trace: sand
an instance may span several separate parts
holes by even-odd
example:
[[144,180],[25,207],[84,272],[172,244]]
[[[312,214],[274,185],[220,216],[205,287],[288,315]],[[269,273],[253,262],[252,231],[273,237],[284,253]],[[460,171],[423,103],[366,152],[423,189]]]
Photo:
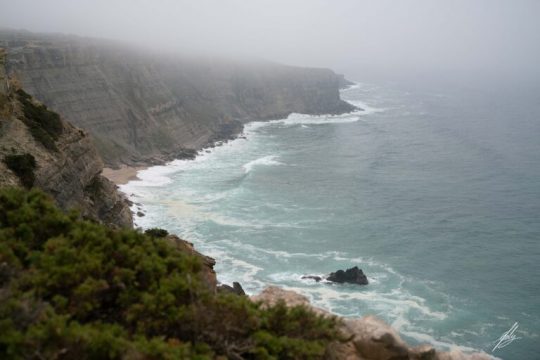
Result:
[[132,180],[138,180],[137,172],[147,168],[143,166],[133,167],[126,166],[124,165],[118,169],[104,168],[101,174],[116,184],[119,185],[125,184]]

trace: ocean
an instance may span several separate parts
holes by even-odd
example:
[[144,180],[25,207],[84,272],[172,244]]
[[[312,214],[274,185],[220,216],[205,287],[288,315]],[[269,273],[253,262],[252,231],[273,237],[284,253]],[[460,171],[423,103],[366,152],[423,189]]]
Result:
[[[217,259],[216,271],[221,282],[239,281],[249,294],[257,293],[270,283],[307,295],[315,305],[350,318],[374,313],[399,330],[403,338],[414,344],[429,343],[441,348],[458,347],[465,351],[481,350],[503,359],[540,359],[540,93],[518,86],[489,87],[428,85],[384,82],[360,83],[342,91],[342,98],[365,110],[338,116],[291,115],[287,118],[246,124],[244,136],[203,152],[194,160],[179,160],[139,172],[139,179],[120,187],[135,203],[133,210],[145,212],[145,217],[136,217],[136,225],[143,228],[160,227],[194,243],[198,250]],[[367,286],[327,284],[301,279],[302,275],[321,275],[358,265],[371,281]],[[515,324],[517,339],[505,347],[492,351],[498,339]]]

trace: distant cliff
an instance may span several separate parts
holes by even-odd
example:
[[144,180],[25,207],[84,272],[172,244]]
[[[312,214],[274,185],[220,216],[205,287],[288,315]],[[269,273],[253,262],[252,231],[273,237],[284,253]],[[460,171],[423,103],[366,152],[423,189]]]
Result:
[[195,151],[218,140],[231,138],[242,131],[243,122],[283,117],[293,112],[316,114],[349,112],[355,108],[339,98],[339,88],[347,83],[344,79],[330,70],[292,67],[270,63],[235,63],[222,60],[200,59],[172,56],[155,56],[114,43],[81,38],[56,35],[39,35],[26,32],[5,32],[0,32],[0,45],[8,49],[7,66],[10,74],[17,76],[27,91],[44,103],[93,135],[100,153],[108,165],[157,163],[177,157],[192,156]]
[[0,65],[0,186],[14,186],[37,187],[42,189],[53,197],[58,205],[65,210],[78,209],[83,216],[109,225],[124,227],[132,227],[131,213],[127,201],[116,190],[116,186],[101,175],[103,164],[88,133],[61,119],[58,115],[36,101],[22,90],[8,87]]

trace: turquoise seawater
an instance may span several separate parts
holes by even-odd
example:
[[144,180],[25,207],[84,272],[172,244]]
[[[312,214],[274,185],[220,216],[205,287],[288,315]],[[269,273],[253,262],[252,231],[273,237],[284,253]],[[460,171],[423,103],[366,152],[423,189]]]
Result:
[[[365,110],[340,116],[313,116],[294,114],[286,119],[246,124],[245,137],[205,151],[194,161],[177,161],[140,172],[140,179],[121,187],[147,215],[135,219],[139,227],[163,227],[194,243],[200,251],[217,259],[218,279],[225,283],[239,281],[248,293],[256,293],[271,283],[305,294],[316,305],[345,316],[377,315],[396,327],[405,339],[414,343],[431,343],[440,347],[458,346],[463,350],[481,350],[504,359],[540,359],[540,97],[538,93],[515,88],[493,89],[429,87],[361,83],[342,92],[342,97]],[[371,283],[366,287],[326,284],[301,279],[302,274],[324,274],[356,265],[363,269]],[[516,322],[518,340],[492,352],[496,340]]]

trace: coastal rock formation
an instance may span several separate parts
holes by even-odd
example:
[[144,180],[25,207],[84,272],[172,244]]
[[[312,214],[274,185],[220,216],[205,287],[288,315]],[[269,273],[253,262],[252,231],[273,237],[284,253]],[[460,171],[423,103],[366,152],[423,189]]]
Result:
[[80,211],[82,216],[111,225],[123,227],[132,227],[132,218],[127,200],[118,193],[115,185],[101,175],[103,164],[88,133],[64,121],[56,114],[37,102],[21,90],[9,89],[9,82],[5,78],[1,81],[3,90],[0,94],[0,186],[14,186],[37,187],[42,189],[53,197],[63,210],[76,209]]
[[[324,358],[334,360],[374,360],[405,359],[454,360],[488,360],[492,358],[484,353],[478,353],[466,354],[458,350],[446,352],[438,350],[428,345],[412,347],[403,341],[395,329],[376,317],[369,315],[361,318],[351,319],[342,319],[340,328],[344,341],[332,343],[327,350]],[[278,301],[283,301],[289,306],[305,305],[310,307],[316,313],[334,316],[322,309],[311,306],[308,298],[295,292],[275,287],[268,287],[259,294],[251,297],[253,301],[261,302],[267,306],[275,305]]]
[[368,280],[366,276],[361,269],[356,266],[352,267],[354,268],[350,268],[344,271],[343,270],[339,270],[330,274],[326,280],[339,283],[348,283],[362,285],[368,285]]
[[369,283],[367,278],[363,271],[356,266],[353,267],[346,270],[339,270],[335,272],[330,273],[328,276],[324,277],[316,275],[303,275],[300,279],[307,279],[314,280],[317,282],[324,280],[337,283],[348,283],[362,285],[366,285]]
[[7,66],[10,74],[17,77],[28,92],[75,124],[89,131],[94,138],[99,152],[108,166],[147,164],[157,164],[167,160],[194,156],[194,151],[220,140],[226,140],[240,134],[246,121],[282,118],[293,112],[313,114],[343,113],[352,111],[354,107],[339,98],[339,88],[349,84],[343,77],[327,69],[301,68],[265,62],[238,63],[222,60],[168,56],[156,57],[114,42],[58,35],[46,35],[0,30],[0,45],[8,49]]

